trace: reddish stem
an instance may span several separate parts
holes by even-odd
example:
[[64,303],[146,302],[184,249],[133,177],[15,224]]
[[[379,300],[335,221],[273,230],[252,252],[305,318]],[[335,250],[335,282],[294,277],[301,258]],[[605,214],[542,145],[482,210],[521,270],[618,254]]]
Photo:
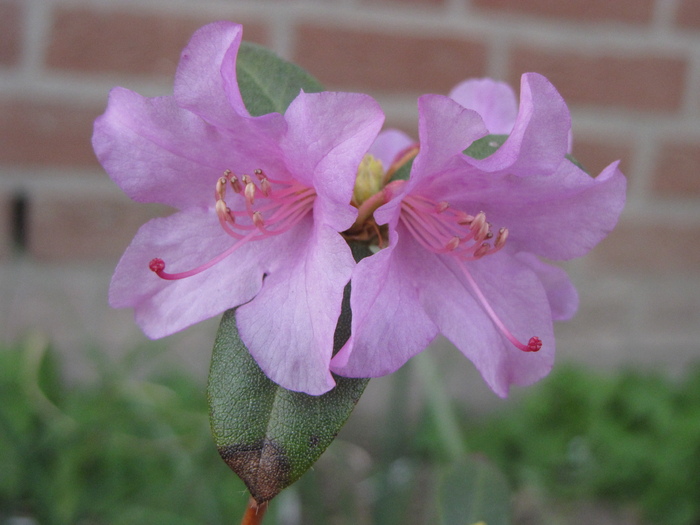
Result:
[[259,525],[262,523],[264,515],[267,509],[268,503],[266,502],[258,505],[252,496],[249,500],[248,506],[242,520],[241,525]]

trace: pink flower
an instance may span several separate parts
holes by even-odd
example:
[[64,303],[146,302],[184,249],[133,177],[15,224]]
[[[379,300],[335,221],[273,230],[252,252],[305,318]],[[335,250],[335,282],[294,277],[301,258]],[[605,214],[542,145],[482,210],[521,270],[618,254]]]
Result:
[[150,338],[160,338],[236,306],[240,336],[257,362],[272,380],[289,389],[320,395],[335,385],[329,367],[344,288],[355,264],[349,246],[340,234],[354,222],[357,210],[350,205],[358,165],[380,129],[384,118],[377,103],[366,95],[328,92],[312,94],[301,92],[284,113],[251,117],[245,107],[236,81],[236,58],[243,30],[240,25],[220,21],[198,30],[182,54],[175,80],[174,96],[147,98],[120,87],[112,90],[106,112],[95,123],[93,145],[100,162],[125,193],[135,201],[164,203],[178,209],[173,215],[148,221],[139,231],[118,264],[110,288],[110,304],[116,308],[134,308],[136,321]]
[[[505,397],[511,384],[527,385],[547,375],[553,363],[555,348],[552,321],[571,318],[578,304],[577,293],[563,270],[539,259],[565,260],[584,255],[609,233],[616,223],[624,205],[626,181],[614,162],[594,179],[565,158],[569,144],[570,116],[562,97],[544,77],[533,73],[522,76],[519,112],[512,91],[491,80],[459,86],[451,98],[430,94],[419,98],[419,127],[420,149],[413,163],[409,180],[395,180],[360,207],[360,218],[372,213],[383,249],[359,262],[353,273],[351,303],[353,318],[351,338],[332,360],[331,369],[342,376],[371,377],[392,373],[431,342],[441,332],[475,364],[493,391]],[[386,163],[403,154],[412,141],[395,131],[381,134],[370,151]],[[464,149],[489,133],[511,135],[496,152],[480,160],[463,154]]]

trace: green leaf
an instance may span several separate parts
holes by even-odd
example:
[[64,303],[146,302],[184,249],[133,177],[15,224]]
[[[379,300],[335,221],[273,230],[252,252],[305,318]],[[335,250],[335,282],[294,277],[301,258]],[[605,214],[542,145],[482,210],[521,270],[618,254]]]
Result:
[[306,93],[323,91],[322,85],[310,74],[298,66],[282,59],[266,48],[243,41],[239,50],[237,58],[237,78],[240,91],[244,102],[251,115],[258,116],[274,112],[283,113],[291,102],[299,93],[303,89]]
[[394,173],[391,178],[391,181],[400,180],[409,180],[414,159],[410,159],[410,160],[406,162],[398,169]]
[[510,492],[507,482],[499,470],[482,458],[464,456],[458,461],[451,463],[441,475],[438,486],[438,507],[442,525],[471,525],[482,522],[487,525],[508,525],[510,521]]
[[[287,390],[268,379],[251,356],[238,334],[234,310],[229,310],[224,315],[216,338],[209,377],[208,393],[211,428],[219,454],[234,472],[242,479],[257,502],[262,503],[271,499],[310,468],[332,441],[351,413],[369,380],[335,377],[337,386],[320,397]],[[350,336],[351,312],[349,304],[350,288],[349,284],[345,291],[342,309],[335,334],[334,351],[338,351]],[[357,260],[371,254],[367,247],[356,245],[352,249]]]
[[509,135],[488,135],[473,142],[463,153],[476,159],[480,160],[486,158],[491,155],[500,148],[507,139]]
[[[507,139],[509,135],[488,135],[473,142],[463,153],[476,159],[480,160],[486,158],[491,155],[500,148]],[[566,154],[565,158],[570,161],[580,169],[587,173],[589,173],[580,162],[570,154]]]

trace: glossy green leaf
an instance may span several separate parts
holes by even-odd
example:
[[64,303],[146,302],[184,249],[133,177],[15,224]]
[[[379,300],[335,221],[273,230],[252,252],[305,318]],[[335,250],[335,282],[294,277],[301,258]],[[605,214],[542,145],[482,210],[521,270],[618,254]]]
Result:
[[242,42],[237,59],[237,78],[240,91],[244,102],[251,115],[258,116],[274,112],[283,113],[291,102],[299,93],[303,89],[306,93],[323,91],[321,84],[307,72],[298,66],[282,59],[266,48],[246,42]]
[[473,158],[481,160],[488,157],[498,150],[507,139],[509,135],[488,135],[473,142],[463,153]]
[[[258,503],[268,501],[308,470],[332,441],[349,416],[364,390],[369,379],[354,379],[335,377],[338,386],[321,396],[313,396],[284,389],[268,379],[251,356],[238,334],[234,310],[229,310],[224,315],[216,338],[209,377],[208,393],[211,426],[217,448],[222,458],[242,479]],[[338,351],[350,336],[351,312],[349,304],[350,286],[348,284],[335,335],[334,350]],[[370,254],[368,248],[354,245],[355,258],[359,259]]]
[[[488,135],[473,142],[463,153],[473,158],[480,160],[486,158],[491,155],[499,149],[507,139],[509,135]],[[580,169],[588,173],[581,163],[575,158],[571,154],[567,154],[565,158],[573,163]]]
[[485,460],[474,456],[463,456],[460,460],[452,462],[440,476],[438,488],[438,511],[443,525],[470,525],[481,523],[488,525],[508,525],[511,521],[511,513],[510,504],[511,498],[508,484],[501,472],[494,466]]

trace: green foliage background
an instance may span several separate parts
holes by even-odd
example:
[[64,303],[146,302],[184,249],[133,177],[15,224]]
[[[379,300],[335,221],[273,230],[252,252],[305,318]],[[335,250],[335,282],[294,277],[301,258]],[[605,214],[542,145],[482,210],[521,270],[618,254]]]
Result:
[[[273,501],[266,524],[294,523],[285,515],[296,500],[298,522],[312,525],[329,523],[386,525],[440,523],[440,516],[450,516],[448,487],[457,482],[469,484],[495,475],[480,462],[474,470],[480,478],[455,478],[455,439],[463,439],[463,448],[479,453],[506,474],[515,492],[529,487],[548,495],[548,502],[599,501],[638,508],[651,524],[692,525],[700,523],[700,369],[693,370],[682,380],[673,380],[657,373],[602,374],[575,367],[559,366],[541,385],[529,389],[520,402],[507,404],[507,409],[479,417],[467,413],[452,399],[427,400],[415,418],[406,400],[412,377],[422,367],[410,364],[392,377],[391,411],[367,440],[367,449],[342,439],[336,440],[313,469]],[[248,499],[244,486],[219,458],[208,428],[205,384],[177,371],[142,372],[153,368],[148,352],[138,351],[117,363],[93,356],[99,372],[96,380],[88,384],[68,384],[61,378],[55,355],[41,339],[30,339],[13,347],[0,349],[0,524],[15,516],[29,516],[41,524],[220,524],[237,522]],[[456,419],[456,438],[445,439],[446,414]],[[424,386],[439,392],[443,383],[436,378]],[[562,519],[546,523],[567,523]]]

